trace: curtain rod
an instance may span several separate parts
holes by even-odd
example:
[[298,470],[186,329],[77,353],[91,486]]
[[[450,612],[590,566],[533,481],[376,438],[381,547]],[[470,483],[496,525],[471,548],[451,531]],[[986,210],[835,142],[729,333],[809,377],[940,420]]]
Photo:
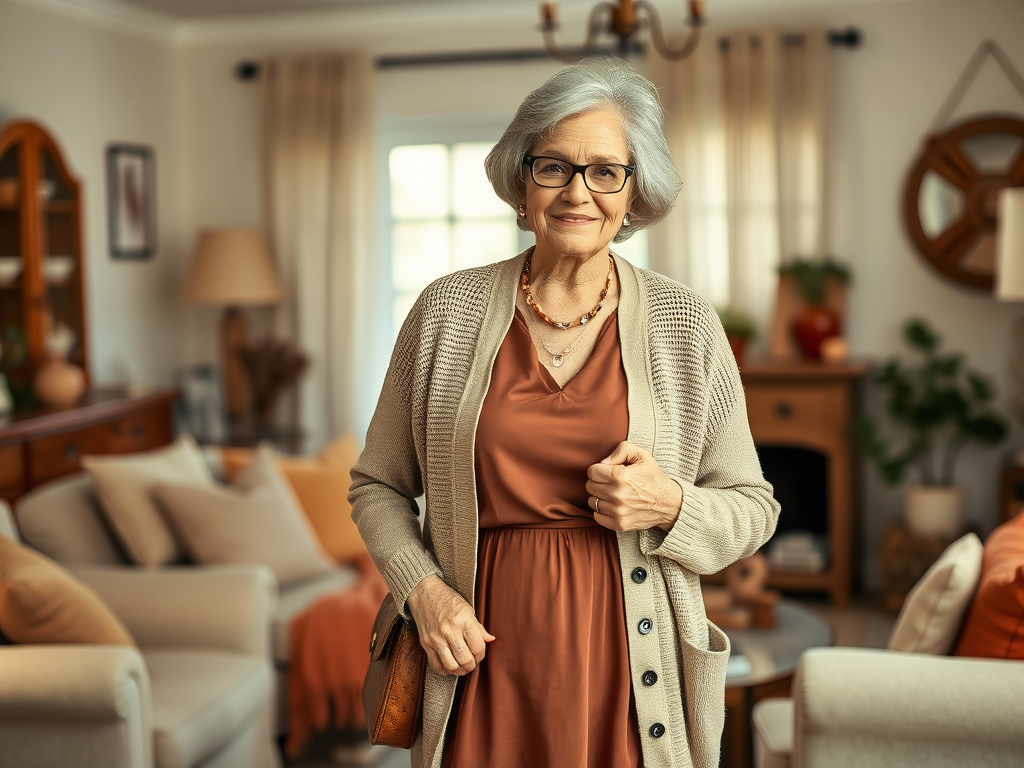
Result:
[[[426,66],[529,61],[553,59],[547,49],[512,49],[508,50],[447,52],[430,54],[388,55],[378,57],[374,62],[377,69],[383,70]],[[829,30],[828,41],[832,46],[853,49],[859,48],[863,41],[863,33],[852,25],[843,30]],[[238,80],[247,81],[258,79],[261,64],[254,60],[243,60],[235,66],[235,74]],[[783,43],[789,45],[803,43],[803,34],[783,34]],[[595,50],[591,56],[622,55],[622,51],[616,47]],[[625,53],[629,55],[642,55],[646,50],[640,43],[634,43]],[[718,42],[720,48],[728,48],[728,38],[722,37]]]

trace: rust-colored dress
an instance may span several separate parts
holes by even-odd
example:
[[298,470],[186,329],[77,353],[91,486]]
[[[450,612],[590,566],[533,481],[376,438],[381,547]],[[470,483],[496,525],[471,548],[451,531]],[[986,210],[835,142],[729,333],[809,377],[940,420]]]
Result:
[[520,768],[524,766],[578,768],[640,766],[642,760],[638,725],[632,697],[619,560],[615,533],[594,522],[585,486],[587,468],[610,454],[628,433],[627,386],[621,360],[616,313],[607,320],[587,364],[561,389],[539,361],[524,318],[518,311],[497,356],[477,428],[476,465],[480,518],[476,615],[496,639],[488,645],[485,661],[461,681],[448,732],[444,764],[452,768]]

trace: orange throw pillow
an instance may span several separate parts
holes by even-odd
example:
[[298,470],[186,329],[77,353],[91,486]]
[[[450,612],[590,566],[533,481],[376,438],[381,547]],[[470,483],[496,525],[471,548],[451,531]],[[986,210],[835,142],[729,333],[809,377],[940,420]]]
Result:
[[22,644],[90,644],[136,646],[134,640],[122,623],[94,591],[47,557],[4,536],[0,536],[0,631],[12,642]]
[[1024,515],[1018,515],[992,532],[985,544],[981,578],[964,627],[955,655],[960,656],[1024,660]]
[[[347,434],[333,441],[316,457],[297,457],[278,455],[275,460],[294,491],[324,550],[340,562],[348,562],[366,554],[366,548],[351,517],[351,509],[347,496],[351,482],[350,471],[360,454],[354,435]],[[251,460],[253,453],[251,449],[222,448],[222,456],[227,481],[231,481]]]

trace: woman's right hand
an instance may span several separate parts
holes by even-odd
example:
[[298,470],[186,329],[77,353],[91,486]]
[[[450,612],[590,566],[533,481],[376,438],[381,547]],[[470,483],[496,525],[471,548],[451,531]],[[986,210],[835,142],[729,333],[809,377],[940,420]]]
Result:
[[418,629],[420,641],[432,669],[439,674],[461,676],[470,673],[485,656],[487,643],[496,639],[478,621],[472,608],[465,599],[436,576],[428,576],[419,582],[409,594],[407,603]]

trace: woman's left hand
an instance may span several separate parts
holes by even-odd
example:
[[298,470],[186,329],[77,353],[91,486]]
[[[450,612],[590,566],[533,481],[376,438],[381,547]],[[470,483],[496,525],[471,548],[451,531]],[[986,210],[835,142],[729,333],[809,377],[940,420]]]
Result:
[[678,518],[683,496],[682,488],[662,471],[649,452],[623,440],[609,457],[589,467],[586,488],[590,496],[588,503],[594,511],[595,520],[602,526],[617,531],[642,530],[656,527],[666,531],[670,530]]

